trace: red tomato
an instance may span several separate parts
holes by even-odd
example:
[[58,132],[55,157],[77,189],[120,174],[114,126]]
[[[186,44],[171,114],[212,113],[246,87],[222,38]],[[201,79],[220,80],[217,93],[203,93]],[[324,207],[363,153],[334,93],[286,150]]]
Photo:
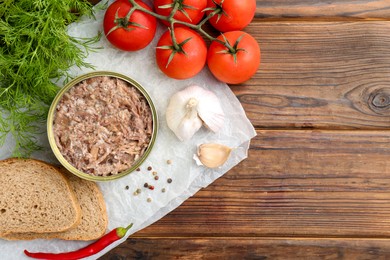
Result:
[[235,54],[231,53],[227,47],[217,41],[213,41],[209,47],[207,61],[208,66],[213,75],[220,81],[231,84],[239,84],[251,78],[256,72],[260,64],[261,55],[260,48],[256,40],[250,35],[242,31],[234,31],[230,32],[227,32],[217,38],[225,43],[224,35],[230,46],[234,47],[237,40],[242,37],[237,46]]
[[[193,24],[198,24],[204,16],[204,12],[201,12],[206,8],[207,0],[178,0],[179,8],[173,18],[180,21],[187,22]],[[169,16],[174,4],[174,0],[154,0],[154,8],[157,13],[164,16]],[[165,25],[170,26],[169,22],[162,20]],[[169,4],[171,7],[166,8]]]
[[206,63],[207,53],[207,47],[205,42],[199,34],[192,30],[186,27],[179,27],[174,29],[175,38],[181,49],[181,50],[175,52],[171,36],[169,29],[162,35],[157,45],[156,54],[156,61],[161,71],[169,77],[177,79],[185,79],[193,77],[202,70]]
[[[126,19],[124,19],[132,6],[128,0],[117,0],[108,7],[105,14],[103,24],[104,30],[106,37],[111,44],[120,49],[126,51],[136,51],[145,48],[153,39],[156,31],[157,21],[155,17],[140,11],[136,11],[131,15],[129,20],[130,24],[122,26],[122,24],[127,23]],[[151,8],[141,1],[137,1],[137,3],[148,10],[152,10]],[[112,29],[116,27],[118,29]]]
[[[252,20],[254,16],[256,9],[256,0],[208,0],[207,8],[222,8],[223,11],[219,14],[213,16],[209,21],[213,27],[222,32],[232,31],[237,30],[241,30],[249,24]],[[211,13],[213,11],[208,11],[207,14]],[[217,3],[217,5],[214,4]]]

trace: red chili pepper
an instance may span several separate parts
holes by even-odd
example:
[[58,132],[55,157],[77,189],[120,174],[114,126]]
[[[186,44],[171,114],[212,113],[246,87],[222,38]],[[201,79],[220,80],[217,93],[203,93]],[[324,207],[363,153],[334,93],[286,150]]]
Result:
[[40,252],[34,253],[24,250],[24,253],[28,256],[32,258],[41,259],[53,259],[58,260],[56,259],[67,260],[74,260],[79,259],[93,255],[99,252],[106,247],[115,241],[120,239],[125,236],[127,232],[132,226],[134,224],[130,224],[127,228],[119,227],[111,231],[93,243],[85,247],[75,251],[60,253],[44,253]]

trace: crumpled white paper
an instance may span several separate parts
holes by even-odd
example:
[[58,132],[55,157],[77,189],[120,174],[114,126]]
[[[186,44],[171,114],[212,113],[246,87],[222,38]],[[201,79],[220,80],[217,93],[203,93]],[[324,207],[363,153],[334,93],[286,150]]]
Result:
[[[160,36],[166,29],[160,24],[156,36],[151,44],[146,48],[137,52],[125,52],[118,50],[111,46],[104,36],[97,45],[104,47],[94,52],[90,52],[87,61],[95,66],[95,70],[101,70],[117,72],[128,76],[139,82],[149,93],[158,111],[159,131],[153,150],[141,167],[141,171],[136,171],[123,178],[109,182],[98,183],[104,195],[109,219],[108,231],[120,226],[126,226],[130,223],[135,223],[126,237],[110,245],[105,250],[87,259],[96,259],[123,242],[128,236],[160,219],[196,193],[200,189],[207,186],[241,161],[246,158],[250,141],[256,134],[241,105],[227,85],[216,80],[206,67],[196,77],[186,80],[175,80],[167,77],[159,70],[155,60],[155,47]],[[213,133],[203,127],[190,141],[180,142],[167,126],[165,119],[165,111],[170,97],[178,91],[192,84],[197,84],[212,91],[219,97],[226,116],[224,126],[219,133]],[[78,249],[87,245],[92,242],[49,240],[18,241],[0,240],[0,259],[22,259],[27,258],[23,253],[24,249],[34,252],[40,251],[47,252],[63,252]],[[209,142],[219,143],[235,148],[225,165],[218,169],[209,169],[202,166],[197,166],[193,158],[198,145]],[[69,34],[78,37],[92,37],[99,31],[103,31],[102,22],[104,11],[97,11],[95,19],[85,17],[80,22],[69,25]],[[57,163],[49,147],[46,135],[39,136],[48,148],[42,152],[34,154],[35,158],[53,163]],[[14,144],[10,137],[0,151],[0,159],[9,158]],[[77,76],[91,71],[91,69],[72,68],[72,75]],[[155,190],[150,190],[143,187],[145,182],[155,186]],[[133,192],[139,188],[143,191],[138,195],[134,197]],[[154,180],[153,171],[158,172],[159,180]],[[167,183],[168,178],[172,178],[172,183]],[[151,171],[146,170],[148,166],[153,167]],[[167,160],[172,160],[171,164],[167,164]],[[147,198],[151,198],[152,202],[147,202]],[[163,194],[162,188],[167,189]]]

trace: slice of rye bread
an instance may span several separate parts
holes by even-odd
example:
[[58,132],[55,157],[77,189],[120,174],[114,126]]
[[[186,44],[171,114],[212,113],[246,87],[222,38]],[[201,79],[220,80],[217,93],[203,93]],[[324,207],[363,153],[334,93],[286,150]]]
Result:
[[20,159],[13,158],[0,161],[0,238],[8,233],[23,232],[33,232],[40,233],[65,231],[78,225],[81,220],[81,209],[74,193],[71,189],[69,182],[63,174],[55,167],[39,160],[31,159]]
[[105,232],[107,228],[108,220],[104,198],[99,188],[96,183],[82,179],[70,173],[64,168],[60,168],[60,171],[64,173],[70,181],[71,188],[73,189],[79,202],[81,207],[82,215],[80,224],[76,227],[63,232],[47,233],[11,233],[3,237],[8,240],[21,240],[44,239],[50,239],[79,240],[94,240],[100,238]]

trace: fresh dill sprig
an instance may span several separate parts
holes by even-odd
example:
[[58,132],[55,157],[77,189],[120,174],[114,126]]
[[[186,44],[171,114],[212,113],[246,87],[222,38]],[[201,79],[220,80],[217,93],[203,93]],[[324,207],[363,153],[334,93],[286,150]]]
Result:
[[15,147],[13,156],[26,157],[41,147],[35,135],[42,131],[42,126],[46,124],[46,118],[50,104],[55,96],[59,89],[53,82],[61,78],[69,78],[68,69],[75,65],[79,67],[92,67],[84,61],[88,51],[92,50],[92,44],[98,41],[100,35],[90,39],[80,39],[72,37],[67,34],[67,25],[77,20],[83,15],[93,16],[92,4],[85,0],[0,0],[0,110],[2,111],[0,119],[0,145],[4,144],[4,141],[8,134],[12,135],[15,141]]

